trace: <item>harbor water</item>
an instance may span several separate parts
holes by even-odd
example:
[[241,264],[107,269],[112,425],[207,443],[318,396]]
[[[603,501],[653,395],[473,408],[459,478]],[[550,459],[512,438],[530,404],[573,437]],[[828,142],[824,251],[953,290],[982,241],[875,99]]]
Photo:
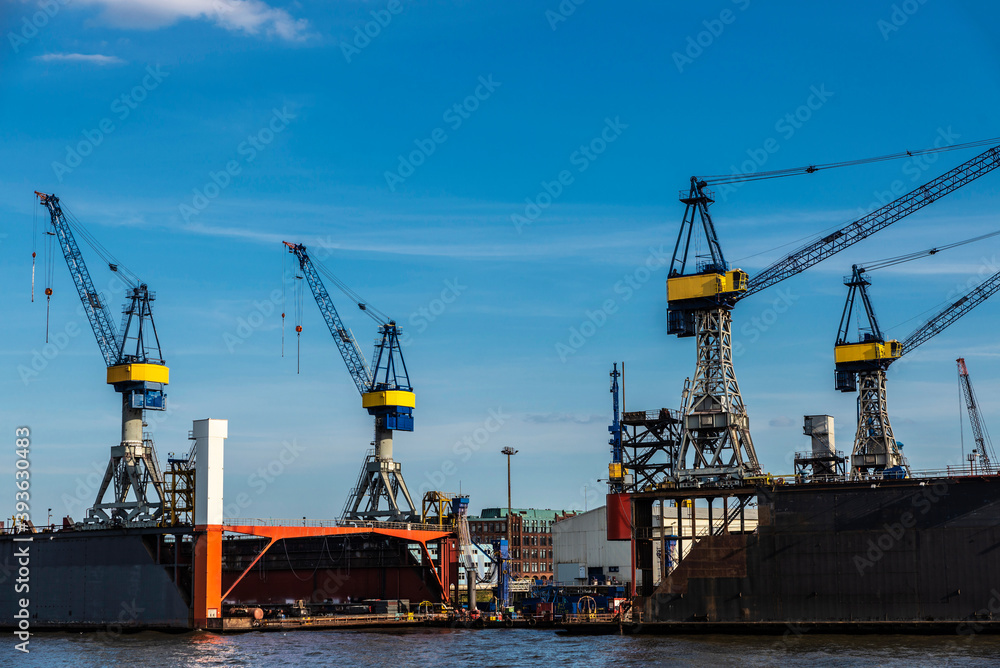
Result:
[[123,666],[157,666],[296,668],[319,666],[353,667],[358,666],[567,666],[613,666],[617,668],[661,666],[811,666],[1000,666],[1000,636],[854,636],[814,635],[791,628],[785,636],[563,636],[551,631],[438,629],[395,631],[310,631],[255,633],[225,636],[199,632],[176,635],[149,632],[116,635],[105,633],[45,633],[32,636],[28,655],[16,650],[12,640],[5,640],[0,657],[0,666],[36,666],[48,668],[89,668]]

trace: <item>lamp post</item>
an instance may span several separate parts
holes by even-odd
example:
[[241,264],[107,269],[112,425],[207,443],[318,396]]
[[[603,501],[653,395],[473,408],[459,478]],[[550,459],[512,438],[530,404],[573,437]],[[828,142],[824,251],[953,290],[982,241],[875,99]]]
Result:
[[508,446],[501,449],[501,454],[506,455],[508,460],[507,464],[508,498],[508,511],[506,531],[506,536],[509,550],[511,547],[512,514],[511,499],[511,456],[516,455],[519,451]]

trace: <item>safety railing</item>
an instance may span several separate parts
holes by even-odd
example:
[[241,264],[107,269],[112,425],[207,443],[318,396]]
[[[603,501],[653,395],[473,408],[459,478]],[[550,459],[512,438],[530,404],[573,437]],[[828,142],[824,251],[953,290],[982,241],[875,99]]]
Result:
[[275,618],[265,619],[260,622],[261,626],[272,625],[287,625],[297,623],[303,625],[349,625],[372,624],[418,622],[437,621],[445,621],[449,620],[449,615],[440,613],[404,613],[396,613],[357,615],[311,616]]
[[566,624],[585,623],[609,623],[618,621],[618,613],[579,613],[577,614],[563,614],[561,618],[562,623]]
[[336,528],[363,528],[397,530],[416,530],[446,532],[452,531],[454,527],[438,524],[370,521],[360,520],[323,520],[301,519],[249,518],[227,518],[222,521],[225,526],[287,527]]

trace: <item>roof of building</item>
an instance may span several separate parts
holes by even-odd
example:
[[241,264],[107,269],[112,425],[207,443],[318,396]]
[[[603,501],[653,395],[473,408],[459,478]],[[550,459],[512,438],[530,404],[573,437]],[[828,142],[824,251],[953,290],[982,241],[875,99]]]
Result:
[[[511,514],[520,515],[527,519],[533,519],[550,521],[554,521],[556,517],[568,513],[564,510],[538,509],[511,508]],[[470,516],[468,520],[499,519],[504,519],[507,515],[507,507],[502,508],[484,508],[479,516]]]

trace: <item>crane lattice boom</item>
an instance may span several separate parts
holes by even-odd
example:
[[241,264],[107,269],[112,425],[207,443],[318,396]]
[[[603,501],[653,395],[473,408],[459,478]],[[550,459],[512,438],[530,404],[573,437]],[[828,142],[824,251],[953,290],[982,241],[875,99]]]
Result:
[[352,333],[346,328],[337,311],[330,296],[307,253],[304,245],[285,242],[289,249],[297,258],[300,266],[314,296],[315,300],[358,390],[362,395],[371,391],[373,384],[373,375]]
[[983,469],[992,472],[993,460],[992,444],[987,445],[987,433],[978,409],[978,405],[965,362],[964,358],[957,358],[960,384],[962,389],[977,450],[976,451],[980,456]]
[[1000,147],[994,147],[837,231],[803,247],[771,265],[750,279],[746,291],[737,296],[737,300],[758,292],[803,271],[895,222],[997,168],[1000,164]]
[[35,191],[41,202],[49,211],[53,229],[60,246],[79,296],[107,366],[112,366],[119,363],[120,345],[118,334],[106,305],[102,300],[94,285],[79,247],[61,209],[58,196]]
[[902,350],[903,354],[910,352],[930,339],[945,329],[988,298],[1000,290],[1000,272],[997,272],[934,316],[913,332],[902,341]]

